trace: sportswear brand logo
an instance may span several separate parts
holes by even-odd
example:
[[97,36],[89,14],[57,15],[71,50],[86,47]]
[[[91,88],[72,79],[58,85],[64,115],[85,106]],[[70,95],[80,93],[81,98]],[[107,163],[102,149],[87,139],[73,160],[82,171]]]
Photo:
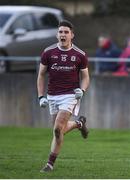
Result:
[[58,59],[58,56],[56,55],[52,55],[51,58],[54,59]]

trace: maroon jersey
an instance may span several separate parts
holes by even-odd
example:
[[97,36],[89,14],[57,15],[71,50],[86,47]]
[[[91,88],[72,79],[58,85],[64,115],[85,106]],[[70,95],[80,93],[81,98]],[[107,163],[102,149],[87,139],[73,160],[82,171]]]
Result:
[[42,54],[41,58],[41,62],[42,64],[47,66],[47,70],[49,75],[48,92],[49,95],[71,94],[74,94],[74,89],[80,87],[79,84],[79,73],[80,69],[85,69],[88,65],[88,60],[85,52],[84,52],[78,48],[74,45],[69,49],[68,50],[64,50],[59,47],[58,44],[55,44],[51,46],[47,48],[46,48]]

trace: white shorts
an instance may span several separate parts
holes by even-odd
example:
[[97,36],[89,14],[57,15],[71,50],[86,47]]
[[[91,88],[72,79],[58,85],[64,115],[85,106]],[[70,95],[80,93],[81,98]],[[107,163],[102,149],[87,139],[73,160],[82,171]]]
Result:
[[50,112],[51,115],[56,114],[57,114],[59,110],[64,110],[68,111],[74,115],[77,116],[79,112],[80,104],[80,100],[75,99],[75,95],[73,94],[67,94],[63,95],[47,95],[47,98],[49,102],[49,106]]

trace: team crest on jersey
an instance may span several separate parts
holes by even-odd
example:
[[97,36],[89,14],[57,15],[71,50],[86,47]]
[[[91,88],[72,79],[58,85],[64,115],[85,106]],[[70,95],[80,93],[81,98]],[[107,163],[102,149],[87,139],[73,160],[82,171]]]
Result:
[[71,61],[76,61],[76,56],[71,56]]
[[65,61],[64,62],[67,60],[67,56],[69,56],[65,54],[61,54],[61,61]]

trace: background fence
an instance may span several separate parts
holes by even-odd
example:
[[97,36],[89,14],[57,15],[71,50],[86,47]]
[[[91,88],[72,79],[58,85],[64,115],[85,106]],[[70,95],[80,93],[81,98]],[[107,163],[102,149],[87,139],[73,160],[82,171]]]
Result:
[[[102,57],[104,58],[100,57],[88,57],[88,60],[90,64],[91,70],[92,73],[95,74],[99,74],[99,67],[98,62],[129,62],[130,64],[130,58],[106,58]],[[39,64],[40,60],[40,57],[39,56],[33,57],[26,57],[22,56],[24,57],[18,56],[0,56],[0,61],[4,61],[7,62],[5,61],[16,63],[14,62],[18,63],[16,62],[21,62],[25,63],[24,67],[25,66],[26,67],[26,63],[30,63],[31,65],[32,61],[34,63],[35,61],[36,71],[38,71]]]
[[[82,102],[80,114],[87,116],[89,127],[94,128],[130,128],[130,95],[129,91],[130,87],[130,77],[119,77],[109,76],[95,75],[91,75],[90,80],[91,80],[89,89],[85,95]],[[49,127],[50,123],[49,121],[50,117],[48,108],[44,109],[40,109],[37,97],[37,90],[36,85],[37,73],[6,73],[4,74],[0,74],[0,92],[1,90],[0,97],[0,125],[23,126],[43,127],[41,126]]]

